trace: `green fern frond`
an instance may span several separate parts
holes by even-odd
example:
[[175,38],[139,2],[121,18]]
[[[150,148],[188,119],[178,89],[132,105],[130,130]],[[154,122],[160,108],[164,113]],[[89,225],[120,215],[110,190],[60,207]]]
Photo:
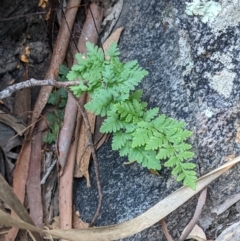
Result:
[[193,155],[193,152],[187,151],[180,151],[177,155],[177,156],[180,161],[187,160],[193,157],[194,153]]
[[107,56],[111,57],[110,58],[110,59],[114,59],[118,57],[120,54],[117,44],[118,43],[113,42],[115,43],[112,43],[106,52]]
[[144,167],[146,167],[150,169],[159,170],[161,169],[160,161],[156,159],[156,153],[153,151],[152,150],[148,151],[141,147],[132,148],[131,145],[131,141],[129,141],[125,142],[125,145],[120,148],[119,151],[120,156],[127,156],[129,161],[136,161],[142,165]]
[[145,107],[141,105],[142,104],[135,100],[131,101],[126,101],[115,104],[115,109],[116,107],[117,112],[120,116],[121,120],[128,122],[128,123],[131,122],[134,124],[136,124],[140,121],[142,116],[144,112],[143,111]]
[[148,150],[156,150],[160,148],[164,145],[164,135],[162,134],[159,135],[161,136],[151,136],[146,144],[145,149]]
[[166,117],[166,116],[167,115],[163,114],[159,116],[153,120],[152,119],[152,124],[156,127],[158,128],[159,127],[160,129],[165,121]]
[[129,100],[131,101],[134,100],[138,100],[136,101],[141,102],[141,99],[143,94],[143,90],[142,89],[138,89],[140,90],[137,90],[133,92],[132,91],[129,97]]
[[190,177],[190,175],[186,175],[183,182],[183,185],[191,188],[194,190],[196,189],[196,182],[197,180],[196,173],[195,171],[195,175],[191,175]]
[[102,73],[103,81],[106,86],[106,87],[115,83],[116,80],[114,71],[112,66],[110,65],[105,65],[105,67]]
[[184,129],[185,123],[171,118],[167,118],[165,114],[159,115],[159,108],[155,108],[147,110],[147,103],[141,100],[143,91],[134,89],[148,73],[139,66],[136,60],[126,63],[122,63],[119,58],[119,50],[116,44],[112,44],[106,52],[106,60],[102,50],[90,43],[87,43],[87,55],[80,54],[76,55],[79,64],[73,66],[66,77],[70,80],[79,79],[79,85],[70,88],[77,97],[86,91],[90,93],[91,99],[85,106],[86,109],[98,115],[107,116],[99,130],[104,133],[113,133],[112,146],[112,150],[119,150],[120,156],[127,156],[130,162],[135,160],[144,167],[158,170],[161,168],[160,161],[163,161],[164,166],[172,169],[172,174],[177,176],[177,180],[184,182],[182,184],[195,188],[196,179],[195,164],[186,162],[194,156],[190,150],[192,146],[185,141],[190,137],[191,132]]
[[138,68],[138,61],[136,60],[132,60],[134,61],[130,61],[124,64],[124,69],[129,70],[131,70],[135,68]]
[[156,158],[156,154],[155,152],[151,150],[147,151],[142,147],[138,147],[134,148],[131,148],[128,157],[130,161],[136,160],[139,163],[144,167],[146,167],[149,169],[160,170],[161,168],[160,161]]
[[80,88],[78,87],[80,86],[71,86],[70,89],[76,97],[82,96],[81,95],[83,92],[84,91]]
[[[183,181],[184,185],[191,187],[193,189],[195,189],[196,185],[196,179],[197,181],[196,172],[192,169],[195,169],[195,164],[191,163],[183,163],[182,160],[179,159],[179,156],[173,156],[166,162],[164,164],[165,167],[169,167],[173,168],[172,173],[172,174],[177,176],[177,181]],[[190,157],[191,155],[191,158],[193,153],[186,154],[185,152],[185,157],[182,159],[189,159]]]
[[[142,121],[138,123],[138,128],[133,133],[132,148],[139,147],[143,148],[147,151],[152,150],[156,151],[156,158],[160,160],[166,160],[164,166],[168,167],[173,168],[172,174],[180,174],[183,172],[185,172],[184,176],[179,178],[183,178],[184,181],[188,174],[183,167],[183,161],[187,160],[193,157],[193,152],[188,151],[192,146],[183,142],[187,136],[189,137],[191,133],[181,128],[185,125],[181,122],[177,123],[174,119],[170,118],[166,118],[166,116],[162,115],[149,122],[149,121],[154,115],[156,116],[158,109],[148,113],[149,117],[149,118],[146,118],[148,121]],[[190,169],[196,167],[192,163],[191,166],[184,166]],[[145,117],[148,117],[146,114]]]
[[131,140],[132,138],[132,137],[131,133],[121,132],[123,131],[118,131],[113,134],[112,143],[112,149],[114,150],[118,150],[122,148],[125,144],[126,142]]
[[157,116],[159,112],[159,108],[152,108],[154,109],[147,110],[144,115],[144,120],[147,122],[151,121],[151,120]]
[[97,94],[97,95],[94,96],[91,101],[86,104],[85,103],[85,108],[89,111],[98,115],[102,116],[106,116],[109,110],[111,110],[113,104],[111,103],[112,99],[112,94],[105,90],[99,90]]
[[148,141],[149,141],[149,137],[152,135],[152,131],[151,129],[139,128],[133,133],[132,148],[140,147],[141,146],[145,146]]
[[164,147],[159,150],[156,157],[158,159],[166,159],[171,157],[174,156],[174,149],[170,146],[166,146],[164,149]]
[[176,152],[178,152],[188,150],[192,148],[193,147],[189,144],[182,142],[180,143],[175,144],[177,143],[173,143],[173,147]]
[[131,149],[131,141],[129,140],[127,141],[126,141],[124,145],[119,149],[119,155],[123,157],[124,156],[128,156]]
[[68,80],[74,80],[78,79],[79,75],[79,73],[77,71],[73,70],[69,71],[69,72],[66,77],[67,77]]
[[119,119],[117,115],[111,115],[106,118],[102,124],[101,128],[100,129],[101,132],[104,133],[112,133],[112,132],[114,133],[120,130],[125,128],[126,126],[125,122],[123,122]]
[[105,59],[104,54],[101,48],[99,48],[95,45],[89,42],[87,42],[86,45],[87,53],[87,57],[88,57],[92,60],[96,62],[99,61],[101,63],[103,63]]

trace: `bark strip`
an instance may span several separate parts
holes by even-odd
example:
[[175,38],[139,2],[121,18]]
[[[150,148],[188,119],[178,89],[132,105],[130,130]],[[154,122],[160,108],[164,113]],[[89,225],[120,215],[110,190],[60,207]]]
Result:
[[[75,98],[69,93],[67,104],[65,110],[64,123],[61,129],[59,136],[59,141],[58,145],[59,151],[59,163],[61,168],[60,172],[59,187],[59,201],[60,223],[60,228],[65,229],[70,229],[72,226],[72,211],[66,212],[64,207],[72,207],[72,178],[69,183],[68,177],[73,174],[73,165],[66,164],[66,160],[71,161],[73,155],[72,153],[68,154],[71,142],[65,140],[71,140],[74,130],[77,115],[78,107]],[[92,16],[89,11],[80,37],[78,43],[78,48],[81,53],[86,53],[86,42],[88,41],[94,43],[96,43],[98,39],[98,33],[95,26]],[[100,29],[102,18],[102,9],[94,3],[90,5],[96,24],[97,28]],[[80,98],[81,103],[85,103],[86,94],[83,94]],[[75,143],[81,137],[75,135]],[[64,166],[69,165],[68,169]],[[74,63],[77,63],[75,58]],[[68,185],[65,185],[67,181]],[[78,120],[80,124],[80,120]],[[67,209],[70,210],[70,208]]]

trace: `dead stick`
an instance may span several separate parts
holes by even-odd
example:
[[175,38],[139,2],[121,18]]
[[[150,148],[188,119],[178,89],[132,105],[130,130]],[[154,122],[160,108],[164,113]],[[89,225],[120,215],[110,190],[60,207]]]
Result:
[[161,221],[160,219],[160,223],[162,228],[162,232],[163,232],[165,236],[168,241],[173,241],[173,240],[168,230],[167,225],[164,219],[162,219]]
[[182,234],[179,240],[180,241],[184,241],[188,236],[189,235],[196,224],[202,212],[202,209],[206,201],[207,189],[207,187],[203,189],[198,199],[197,207],[196,207],[193,218],[191,220],[187,226],[185,230]]
[[39,80],[37,80],[33,78],[23,82],[18,83],[8,87],[2,91],[0,93],[0,99],[2,99],[11,96],[11,94],[21,89],[30,87],[35,86],[49,86],[62,87],[66,87],[79,84],[79,81],[74,81],[60,82],[53,79]]
[[91,221],[89,226],[92,227],[97,218],[99,214],[101,208],[102,200],[103,197],[101,184],[100,179],[99,168],[98,163],[97,156],[94,145],[92,136],[90,124],[85,110],[82,104],[72,93],[69,89],[65,88],[70,95],[75,99],[80,112],[82,115],[85,126],[87,130],[89,144],[91,151],[93,159],[97,185],[98,195],[98,205],[94,216]]

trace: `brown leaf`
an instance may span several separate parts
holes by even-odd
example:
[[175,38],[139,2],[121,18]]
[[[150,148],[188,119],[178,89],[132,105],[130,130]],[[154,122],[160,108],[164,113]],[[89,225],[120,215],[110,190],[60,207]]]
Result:
[[199,241],[204,241],[208,240],[206,238],[206,236],[204,232],[201,227],[200,227],[197,225],[195,225],[191,232],[186,239],[193,239]]
[[[17,161],[13,176],[13,189],[16,196],[17,196],[21,203],[25,202],[24,201],[25,193],[25,187],[27,182],[29,165],[30,157],[31,146],[29,141],[25,141],[23,144],[22,148]],[[14,228],[12,228],[8,233],[6,237],[7,240],[14,240],[18,232],[18,229]],[[14,213],[11,214],[14,216]]]
[[[12,217],[16,217],[16,215],[23,220],[31,224],[33,224],[33,222],[30,217],[28,213],[17,197],[14,194],[11,187],[7,184],[3,177],[0,174],[0,199],[3,201],[11,208],[12,212]],[[10,230],[13,230],[6,236],[6,240],[14,240],[18,230],[19,229],[15,228]],[[41,241],[42,239],[38,233],[33,233],[33,235],[36,240]],[[5,219],[0,218],[1,219],[2,219],[4,226],[5,224]],[[4,213],[1,209],[0,211]]]
[[23,135],[25,130],[26,130],[26,128],[23,124],[19,123],[19,120],[15,117],[12,115],[5,113],[4,112],[0,110],[0,122],[4,123],[8,125],[15,130],[18,134],[18,135],[22,136]]
[[45,120],[41,118],[41,120],[38,124],[38,129],[37,133],[34,137],[31,142],[32,146],[30,157],[31,162],[29,164],[29,172],[27,186],[27,193],[30,211],[30,215],[33,220],[34,224],[38,227],[42,227],[43,225],[43,207],[42,203],[41,186],[41,162],[42,158],[41,154],[42,146],[42,131],[47,128],[47,124]]
[[104,51],[105,51],[109,48],[111,44],[115,42],[116,43],[118,43],[119,39],[121,35],[122,30],[123,32],[123,27],[119,27],[121,28],[117,28],[108,38],[104,43],[103,46]]
[[[82,123],[80,127],[80,131],[79,135],[80,137],[78,142],[78,146],[76,160],[75,168],[74,173],[74,177],[85,177],[87,181],[87,186],[90,187],[90,182],[88,170],[89,164],[90,162],[91,150],[89,146],[89,142],[87,132],[87,130],[83,122]],[[91,131],[92,133],[94,132],[95,122],[95,116],[93,113],[87,112],[88,119],[91,127]],[[87,97],[87,102],[91,101],[90,100],[89,94]]]
[[53,219],[53,221],[51,225],[48,225],[49,228],[54,229],[59,229],[60,227],[60,220],[59,216],[55,216]]
[[80,220],[80,213],[73,208],[73,228],[78,229],[87,228],[89,227],[89,223],[84,222],[81,218]]
[[94,137],[93,136],[95,148],[97,150],[106,142],[107,142],[110,136],[110,134],[103,134],[99,131],[102,124],[105,118],[104,118],[100,116],[96,116],[95,124],[95,128]]

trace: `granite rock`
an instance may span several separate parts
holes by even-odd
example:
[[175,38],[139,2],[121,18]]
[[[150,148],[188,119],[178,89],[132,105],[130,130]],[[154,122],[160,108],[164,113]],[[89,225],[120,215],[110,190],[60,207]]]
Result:
[[[140,86],[144,91],[144,100],[148,102],[150,107],[160,107],[161,112],[187,123],[187,128],[193,131],[193,135],[190,140],[195,155],[192,160],[197,166],[198,177],[221,165],[230,157],[238,155],[240,150],[239,127],[239,95],[240,53],[239,0],[229,0],[215,1],[221,3],[222,11],[212,20],[204,24],[198,16],[189,16],[185,13],[186,5],[185,1],[171,0],[154,0],[148,1],[138,0],[124,1],[123,10],[116,27],[123,26],[124,30],[119,43],[122,61],[127,61],[137,59],[142,67],[150,73],[142,82]],[[147,170],[135,163],[131,165],[124,166],[125,158],[119,157],[118,152],[111,151],[110,142],[102,147],[98,152],[101,180],[104,194],[102,209],[95,226],[103,226],[123,222],[133,218],[142,213],[172,192],[180,186],[170,174],[170,170],[162,170],[159,177],[153,175]],[[213,235],[210,228],[217,224],[217,217],[212,216],[209,210],[215,205],[227,197],[240,191],[239,181],[239,165],[237,165],[209,186],[208,199],[203,215],[208,215],[211,224],[205,226],[205,231],[209,236]],[[97,188],[92,165],[90,169],[92,187],[87,190],[85,180],[74,180],[75,205],[80,212],[82,220],[89,222],[94,214],[97,203]],[[169,229],[175,240],[190,219],[196,203],[196,196],[167,218]],[[165,240],[161,232],[159,224],[124,240],[129,241],[150,241]],[[228,221],[235,218],[229,216]]]

